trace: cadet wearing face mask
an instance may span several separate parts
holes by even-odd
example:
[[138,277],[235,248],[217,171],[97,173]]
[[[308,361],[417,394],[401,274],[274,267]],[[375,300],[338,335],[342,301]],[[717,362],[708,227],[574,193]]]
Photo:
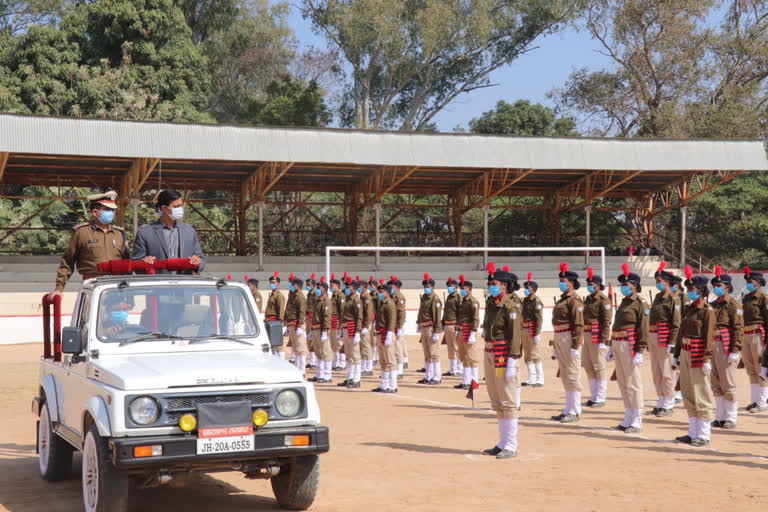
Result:
[[417,321],[418,328],[420,333],[425,362],[426,373],[425,378],[418,381],[419,384],[437,385],[441,383],[440,347],[439,341],[440,325],[440,315],[442,304],[440,300],[434,292],[435,281],[425,272],[422,284],[424,293],[421,298]]
[[[373,376],[373,349],[371,339],[372,320],[374,311],[374,304],[367,284],[356,277],[362,308],[362,328],[360,332],[361,337],[360,350],[362,363],[361,376]],[[373,280],[373,276],[371,276],[369,282]]]
[[743,298],[744,328],[744,346],[741,355],[750,380],[751,396],[751,403],[745,408],[752,413],[757,413],[768,410],[766,402],[768,398],[768,381],[761,378],[761,355],[766,339],[766,326],[768,326],[768,298],[760,289],[767,284],[761,272],[753,271],[748,267],[744,267],[747,294]]
[[585,325],[584,338],[584,345],[582,351],[582,362],[589,381],[591,394],[585,405],[592,408],[602,408],[605,404],[608,383],[607,362],[608,345],[610,340],[612,313],[610,299],[602,293],[604,289],[602,277],[594,274],[592,267],[587,268],[587,288],[590,294],[584,299],[584,321]]
[[532,273],[528,273],[528,278],[524,285],[524,298],[522,302],[523,328],[522,339],[525,362],[528,370],[528,378],[521,386],[543,387],[544,383],[543,365],[541,356],[540,335],[543,322],[542,314],[543,304],[536,294],[539,285],[532,280]]
[[315,287],[314,292],[316,297],[313,308],[312,323],[312,342],[315,354],[317,355],[317,371],[316,375],[307,381],[319,383],[331,383],[332,379],[332,351],[330,346],[329,333],[332,329],[331,319],[332,309],[331,301],[327,294],[328,286],[325,282],[325,276],[321,276],[320,280]]
[[347,360],[347,378],[336,386],[359,389],[362,370],[362,363],[360,346],[363,323],[363,304],[357,292],[360,282],[348,280],[344,289],[346,299],[342,310],[341,325],[343,332],[343,342],[344,350]]
[[98,273],[97,264],[116,259],[128,259],[130,255],[123,229],[112,224],[117,206],[116,202],[117,194],[112,191],[101,194],[89,195],[87,198],[93,221],[75,226],[73,235],[67,249],[61,259],[56,278],[55,290],[50,296],[61,295],[68,280],[76,267],[84,279],[95,277]]
[[[160,192],[156,197],[156,208],[160,216],[158,220],[151,224],[143,226],[137,232],[134,243],[134,247],[131,259],[138,260],[151,264],[157,259],[181,258],[188,259],[191,265],[196,265],[197,269],[188,271],[187,273],[198,273],[203,270],[205,263],[205,256],[200,246],[196,230],[191,225],[181,222],[183,215],[183,200],[180,193],[172,189],[168,189]],[[157,273],[170,273],[166,270],[158,269]]]
[[671,291],[671,287],[674,282],[674,276],[665,271],[666,262],[662,260],[655,274],[657,294],[653,301],[649,318],[649,349],[653,380],[657,396],[657,404],[650,413],[660,418],[673,414],[676,377],[672,362],[672,353],[677,337],[681,321],[681,307],[678,297]]
[[306,298],[301,290],[303,283],[301,279],[295,277],[293,273],[289,275],[289,293],[285,308],[285,323],[290,345],[292,349],[294,365],[304,374],[305,370],[308,349],[306,332],[304,330],[304,324],[306,316],[307,303]]
[[479,326],[479,303],[472,293],[473,282],[466,281],[464,275],[460,275],[459,280],[461,303],[459,308],[457,321],[460,327],[461,338],[459,345],[459,356],[464,367],[462,382],[454,387],[458,389],[468,390],[473,380],[479,384],[479,366],[483,357],[483,345],[477,342],[476,337]]
[[459,348],[457,318],[461,301],[461,297],[457,287],[457,282],[450,276],[446,282],[448,294],[443,311],[442,326],[445,334],[444,337],[448,349],[449,369],[443,376],[458,376],[462,375],[463,371],[462,363],[458,354]]
[[[269,277],[269,286],[271,291],[268,298],[264,314],[266,322],[271,322],[276,321],[283,322],[285,311],[285,299],[279,290],[280,279],[278,271],[275,271],[273,276]],[[272,350],[274,354],[284,357],[284,350],[282,344],[278,346],[273,346]]]
[[309,355],[309,360],[305,368],[310,369],[316,368],[316,355],[314,351],[314,345],[311,340],[311,329],[314,306],[317,297],[314,291],[317,284],[315,277],[316,276],[313,272],[305,284],[306,296],[306,317],[307,335]]

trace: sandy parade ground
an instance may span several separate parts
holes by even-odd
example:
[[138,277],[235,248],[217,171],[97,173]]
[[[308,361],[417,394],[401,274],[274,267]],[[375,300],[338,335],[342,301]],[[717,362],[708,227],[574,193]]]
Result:
[[[516,459],[499,460],[479,454],[497,441],[497,426],[483,385],[476,392],[475,410],[463,391],[452,389],[458,378],[444,378],[442,386],[418,385],[421,350],[415,337],[410,336],[410,366],[396,396],[369,392],[378,384],[378,377],[365,378],[361,390],[348,391],[334,385],[345,377],[336,372],[333,385],[317,385],[323,423],[331,429],[331,451],[321,457],[320,492],[311,510],[503,511],[512,510],[605,511],[705,510],[740,511],[764,509],[768,499],[768,412],[756,416],[742,411],[749,396],[747,373],[740,372],[740,419],[736,430],[713,429],[711,446],[699,449],[674,443],[673,438],[687,432],[687,417],[681,408],[670,418],[644,417],[644,432],[632,435],[608,430],[624,417],[616,382],[610,382],[608,406],[595,410],[585,408],[580,423],[561,426],[547,419],[561,411],[564,395],[553,360],[544,361],[548,381],[543,389],[523,388],[519,454]],[[51,484],[40,479],[35,451],[35,418],[29,410],[37,383],[39,344],[0,346],[0,510],[19,512],[44,510],[49,512],[82,510],[79,456],[74,457],[72,480]],[[177,510],[214,511],[278,510],[268,481],[246,479],[239,473],[219,473],[214,476],[202,475],[186,488],[165,487],[135,492],[131,499],[131,510],[145,512]],[[644,366],[646,411],[656,404],[647,361]],[[443,350],[443,372],[448,363]]]

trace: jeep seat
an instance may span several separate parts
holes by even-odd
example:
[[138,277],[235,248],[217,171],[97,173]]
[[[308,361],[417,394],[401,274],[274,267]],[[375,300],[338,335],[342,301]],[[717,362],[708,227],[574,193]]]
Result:
[[204,327],[210,324],[211,314],[210,306],[206,305],[192,304],[188,304],[184,306],[181,320],[176,331],[176,335],[186,337],[193,337],[198,336],[202,333],[209,334],[210,329]]

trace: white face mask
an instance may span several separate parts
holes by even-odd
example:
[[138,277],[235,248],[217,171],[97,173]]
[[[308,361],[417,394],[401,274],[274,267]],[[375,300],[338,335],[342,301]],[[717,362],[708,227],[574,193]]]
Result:
[[181,220],[183,217],[183,206],[178,206],[180,207],[176,207],[170,208],[171,212],[169,216],[172,220],[177,221]]

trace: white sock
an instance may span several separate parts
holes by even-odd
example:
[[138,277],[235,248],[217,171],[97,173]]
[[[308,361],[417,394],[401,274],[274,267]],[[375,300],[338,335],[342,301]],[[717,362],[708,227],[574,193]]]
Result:
[[572,409],[574,414],[579,415],[582,413],[581,396],[581,391],[573,391],[572,394]]
[[357,364],[356,367],[355,380],[356,382],[360,382],[361,380],[362,369],[362,365],[361,364]]
[[353,380],[354,369],[354,365],[349,365],[347,368],[346,376],[346,380]]
[[502,440],[503,442],[502,449],[514,452],[516,452],[518,448],[517,438],[518,430],[518,418],[511,419],[499,420],[506,423],[505,434]]
[[278,351],[278,357],[280,357],[280,359],[285,360],[285,352],[283,351]]
[[433,362],[433,371],[434,379],[438,381],[441,381],[442,376],[442,372],[441,363],[438,359],[438,361]]
[[622,426],[626,428],[628,428],[632,423],[632,418],[633,414],[631,409],[625,409],[625,414],[624,418],[620,424]]
[[517,387],[515,390],[516,402],[519,409],[521,406],[521,387]]
[[764,386],[760,385],[760,391],[758,404],[763,407],[767,406],[768,398],[768,386]]
[[594,401],[596,392],[595,384],[595,380],[593,379],[588,379],[590,390],[590,400]]
[[596,401],[603,404],[606,400],[608,380],[602,380],[597,382],[598,386],[598,391],[596,397]]
[[398,387],[398,375],[397,371],[393,371],[389,372],[389,379],[390,389],[396,390]]
[[528,376],[525,382],[530,385],[535,384],[537,379],[536,370],[536,365],[533,363],[528,363],[527,366],[528,372]]
[[567,415],[573,413],[571,412],[572,400],[572,392],[570,391],[566,391],[565,406],[563,413],[563,414]]
[[643,426],[642,417],[643,410],[642,409],[637,409],[633,410],[633,416],[631,426],[636,427],[634,428],[642,429]]
[[472,380],[473,380],[478,383],[479,383],[479,367],[473,367],[472,369],[471,367],[472,376]]
[[340,353],[340,363],[342,367],[346,367],[347,365],[346,355],[342,353],[341,355]]
[[698,430],[697,419],[696,417],[689,417],[689,425],[688,436],[692,438],[690,439],[695,439],[697,435]]
[[722,396],[717,396],[715,397],[716,401],[716,421],[723,421],[724,411],[724,397]]
[[425,380],[428,381],[432,379],[432,367],[430,362],[426,361],[425,360],[424,366],[425,364]]
[[458,373],[462,373],[464,369],[463,363],[462,363],[460,359],[457,359],[456,370]]
[[536,363],[537,375],[537,384],[543,386],[545,382],[545,380],[543,368],[543,363],[544,362],[540,361]]
[[397,365],[397,375],[402,375],[403,373],[403,369],[404,363],[401,363]]
[[676,400],[683,400],[682,392],[681,391],[677,391],[674,398]]
[[497,420],[499,435],[499,441],[496,445],[499,449],[503,449],[506,437],[507,427],[506,420],[502,419]]
[[471,368],[464,367],[463,371],[462,384],[467,385],[471,384],[472,377],[471,372]]
[[389,389],[389,372],[384,371],[381,375],[381,379],[380,386],[378,386],[382,389]]
[[704,421],[698,418],[697,423],[697,438],[706,439],[708,442],[711,438],[711,423],[707,421]]
[[316,366],[317,361],[316,354],[313,352],[311,352],[310,355],[310,365],[312,366]]

